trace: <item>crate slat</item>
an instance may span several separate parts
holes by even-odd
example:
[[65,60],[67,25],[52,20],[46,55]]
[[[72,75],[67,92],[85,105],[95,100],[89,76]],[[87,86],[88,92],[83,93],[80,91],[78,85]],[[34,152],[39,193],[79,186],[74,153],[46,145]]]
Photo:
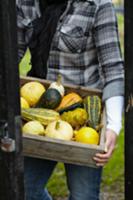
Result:
[[43,159],[47,159],[64,162],[67,163],[77,164],[87,166],[91,166],[96,167],[95,164],[95,163],[92,158],[97,152],[103,152],[104,150],[104,146],[93,145],[89,145],[81,143],[70,141],[66,142],[68,141],[54,139],[42,136],[38,136],[30,135],[27,134],[23,136],[23,141],[24,155],[28,155],[29,156]]

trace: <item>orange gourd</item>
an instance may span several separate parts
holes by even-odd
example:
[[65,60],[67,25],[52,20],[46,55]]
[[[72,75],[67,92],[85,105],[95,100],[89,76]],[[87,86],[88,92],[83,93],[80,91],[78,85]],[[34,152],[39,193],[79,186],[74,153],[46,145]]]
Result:
[[61,109],[69,106],[74,104],[78,102],[82,102],[83,101],[82,97],[78,94],[74,92],[72,92],[68,94],[63,97],[61,102],[57,108],[56,109],[57,111]]

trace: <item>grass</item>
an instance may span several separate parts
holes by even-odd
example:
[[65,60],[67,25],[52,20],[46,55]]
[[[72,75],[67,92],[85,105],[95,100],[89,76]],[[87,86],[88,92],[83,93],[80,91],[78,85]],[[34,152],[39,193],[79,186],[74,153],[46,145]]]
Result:
[[[102,184],[101,186],[103,190],[107,190],[111,192],[113,191],[111,190],[117,191],[115,192],[120,192],[124,193],[124,118],[123,120],[123,126],[120,134],[118,138],[117,145],[114,153],[110,161],[104,168],[103,173],[103,177]],[[118,20],[118,24],[120,40],[122,55],[124,55],[124,22],[123,16],[119,14],[120,15],[117,15]]]
[[102,190],[109,191],[107,192],[112,192],[113,189],[115,193],[116,192],[123,193],[124,191],[124,124],[123,127],[119,136],[118,139],[115,151],[109,162],[104,168],[103,173],[103,177],[101,186]]
[[62,197],[62,198],[67,196],[68,195],[68,191],[66,181],[66,177],[65,173],[64,164],[62,163],[58,163],[54,171],[54,172],[50,178],[50,179],[47,186],[48,190],[50,193],[54,198],[61,197]]
[[[101,187],[103,191],[114,192],[119,192],[123,193],[124,191],[124,129],[122,129],[120,135],[119,134],[117,145],[114,153],[108,164],[104,167],[103,172],[103,177]],[[64,166],[62,163],[58,163],[47,185],[48,189],[52,195],[55,199],[58,197],[64,197],[68,195],[68,191],[66,181]],[[29,51],[27,51],[24,58],[23,59],[20,64],[20,74],[22,75],[26,75],[27,71],[29,70],[31,66],[29,61],[30,59],[30,55]],[[124,47],[123,34],[124,36],[123,27],[123,16],[121,15],[117,15],[118,19],[119,31],[120,39],[122,54],[124,54]]]
[[119,14],[117,15],[118,23],[118,27],[119,33],[120,43],[122,54],[123,56],[124,54],[124,20],[123,15]]

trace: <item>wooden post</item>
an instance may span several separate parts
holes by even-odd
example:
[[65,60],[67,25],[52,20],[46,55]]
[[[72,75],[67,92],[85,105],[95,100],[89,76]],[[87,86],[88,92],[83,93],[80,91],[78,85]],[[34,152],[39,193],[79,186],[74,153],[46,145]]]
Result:
[[128,200],[132,200],[133,198],[133,1],[127,0],[125,0],[125,90],[126,88],[125,93],[125,199]]
[[16,9],[15,0],[0,0],[0,200],[24,200],[24,195],[23,172],[23,165],[22,146],[21,129],[20,106],[19,99],[20,101],[19,92],[19,77],[17,61],[17,42],[16,19]]

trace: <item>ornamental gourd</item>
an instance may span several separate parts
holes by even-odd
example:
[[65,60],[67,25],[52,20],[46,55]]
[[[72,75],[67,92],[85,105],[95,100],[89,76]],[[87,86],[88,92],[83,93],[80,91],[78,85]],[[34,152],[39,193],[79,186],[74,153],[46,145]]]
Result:
[[51,122],[55,120],[61,119],[60,118],[60,117],[59,113],[55,111],[50,109],[40,108],[29,108],[25,109],[21,109],[21,114],[23,119],[27,121],[36,120],[43,124],[43,125],[47,125]]
[[68,141],[72,139],[73,135],[73,129],[70,124],[62,120],[56,120],[56,121],[49,123],[47,127],[46,126],[45,134],[46,136],[57,139],[66,140]]
[[31,82],[26,83],[22,86],[20,90],[21,96],[22,97],[28,102],[30,106],[34,106],[37,103],[41,96],[45,91],[46,90],[44,86],[39,82],[35,81],[31,81]]
[[75,103],[71,105],[66,107],[59,110],[57,111],[61,114],[63,114],[65,112],[71,111],[76,109],[77,108],[83,108],[83,103],[82,102],[78,102],[76,103]]
[[38,121],[37,120],[34,120],[32,121],[27,122],[23,125],[22,130],[22,131],[25,135],[27,133],[35,135],[44,135],[45,134],[45,130],[43,125]]
[[84,100],[84,107],[88,114],[88,125],[93,128],[98,130],[98,126],[100,125],[101,116],[102,106],[101,98],[99,96],[95,95],[89,95],[91,96],[87,96]]
[[75,133],[75,141],[88,144],[94,144],[98,145],[99,141],[99,136],[98,132],[94,129],[90,127],[83,127],[77,131],[73,132]]
[[85,124],[87,119],[87,113],[85,109],[81,108],[77,108],[74,110],[65,112],[61,115],[61,119],[68,122],[73,128],[77,129]]
[[82,98],[80,95],[74,92],[71,92],[69,93],[63,97],[61,103],[59,105],[56,109],[57,111],[61,111],[60,110],[72,105],[79,102],[82,102],[83,99]]
[[61,82],[61,75],[59,74],[56,82],[52,82],[49,87],[50,88],[56,89],[61,95],[63,97],[65,93],[65,89]]
[[20,97],[20,102],[21,108],[25,108],[25,109],[30,107],[28,102],[27,101],[27,100],[22,97]]
[[36,107],[40,108],[44,108],[53,109],[57,107],[60,103],[62,98],[58,90],[57,90],[53,88],[48,88],[46,92],[44,93],[43,93],[38,102],[36,105]]

